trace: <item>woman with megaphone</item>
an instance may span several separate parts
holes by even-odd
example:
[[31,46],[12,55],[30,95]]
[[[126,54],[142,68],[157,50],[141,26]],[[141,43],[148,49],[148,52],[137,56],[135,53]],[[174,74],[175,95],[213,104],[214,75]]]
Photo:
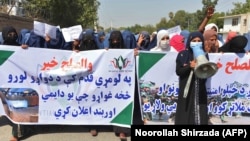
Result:
[[[177,106],[175,120],[175,125],[207,125],[208,123],[207,95],[206,86],[206,82],[207,78],[215,74],[217,70],[216,65],[207,61],[209,59],[204,47],[204,38],[202,32],[196,31],[198,32],[191,32],[187,40],[186,49],[178,53],[176,60],[176,73],[179,77],[179,88]],[[198,73],[195,72],[196,68]]]

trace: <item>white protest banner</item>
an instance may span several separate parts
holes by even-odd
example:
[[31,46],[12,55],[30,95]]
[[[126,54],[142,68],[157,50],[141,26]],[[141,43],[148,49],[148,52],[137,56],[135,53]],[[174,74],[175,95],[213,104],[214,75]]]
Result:
[[171,52],[163,53],[143,52],[139,52],[138,70],[138,76],[140,95],[142,103],[142,111],[144,119],[151,121],[156,121],[161,120],[157,116],[159,112],[166,113],[166,112],[170,115],[175,112],[176,106],[176,102],[170,103],[166,103],[167,101],[162,102],[164,103],[155,102],[160,98],[164,99],[178,96],[178,78],[175,72],[175,60],[178,53]]
[[[159,53],[151,52],[146,52],[140,51],[138,59],[137,70],[140,90],[140,95],[142,103],[142,111],[144,119],[148,120],[148,124],[173,124],[174,114],[176,110],[177,104],[179,87],[178,82],[178,77],[175,71],[176,66],[175,61],[177,54],[176,52]],[[230,118],[241,117],[237,119],[239,124],[248,124],[247,119],[250,114],[250,92],[249,79],[250,75],[249,70],[250,70],[249,55],[242,54],[226,53],[223,54],[219,53],[209,54],[210,62],[216,63],[219,68],[216,74],[210,78],[209,77],[207,82],[208,102],[208,113],[211,118],[218,116],[218,118],[223,115],[227,116],[228,122],[223,124],[230,124]],[[163,116],[158,116],[160,112]]]
[[[248,117],[250,112],[250,105],[249,101],[250,97],[250,88],[249,83],[250,85],[249,79],[250,75],[249,71],[250,69],[250,65],[249,60],[250,56],[243,53],[236,54],[234,53],[225,53],[223,54],[219,53],[209,54],[209,56],[211,61],[217,63],[219,70],[214,76],[210,78],[207,84],[208,98],[209,102],[208,108],[208,112],[214,115],[224,115],[235,118],[238,114]],[[249,124],[238,118],[239,123]]]
[[[10,117],[13,122],[23,124],[54,124],[87,125],[114,125],[130,127],[132,120],[133,101],[134,97],[135,73],[135,63],[133,50],[125,49],[118,49],[85,51],[77,53],[72,51],[43,49],[39,48],[29,48],[26,50],[20,48],[9,46],[1,46],[0,56],[2,56],[0,62],[0,67],[1,75],[0,86],[2,89],[7,88],[15,89],[13,88],[25,89],[26,92],[18,92],[18,90],[11,92],[6,92],[0,106],[0,113],[4,109],[6,112],[0,114]],[[28,88],[34,89],[30,93]]]
[[172,27],[168,29],[167,28],[169,35],[170,39],[171,38],[175,35],[178,34],[178,36],[181,32],[181,28],[178,24],[178,26]]
[[66,42],[74,41],[74,39],[78,39],[83,30],[81,25],[77,25],[70,27],[66,28],[62,28],[62,33]]
[[46,23],[35,21],[34,22],[34,33],[42,37],[45,37],[47,33],[50,37],[50,38],[55,39],[56,39],[56,31],[58,27],[56,26],[50,25]]

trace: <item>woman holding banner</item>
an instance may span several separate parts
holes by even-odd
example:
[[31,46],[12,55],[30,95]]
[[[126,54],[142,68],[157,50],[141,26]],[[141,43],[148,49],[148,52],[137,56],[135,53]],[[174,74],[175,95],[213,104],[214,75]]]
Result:
[[[191,32],[188,38],[186,46],[186,49],[178,53],[176,60],[176,73],[179,77],[179,88],[177,106],[175,120],[175,124],[178,125],[207,125],[208,123],[207,102],[206,79],[200,78],[199,78],[194,74],[196,73],[191,73],[194,71],[197,64],[193,49],[194,48],[198,48],[204,51],[205,53],[204,45],[204,41],[203,34],[200,32]],[[207,54],[205,58],[209,58],[207,56]]]
[[[130,48],[124,44],[124,39],[123,39],[121,31],[117,30],[115,30],[110,33],[109,42],[109,48],[107,49],[123,49]],[[137,81],[136,79],[135,86],[136,86],[135,88],[134,105],[133,124],[136,125],[143,125],[143,123],[140,110],[139,94],[138,93]],[[125,141],[127,140],[127,136],[130,136],[131,131],[130,128],[118,126],[113,126],[113,130],[116,136],[120,136],[119,137],[121,141]],[[134,50],[134,54],[135,56],[138,55],[138,51],[135,45]]]
[[[12,135],[13,137],[9,140],[12,141],[18,141],[18,139],[23,138],[28,136],[32,133],[33,127],[32,125],[22,125],[17,123],[10,122],[10,124],[12,127]],[[16,27],[10,26],[4,26],[2,29],[3,43],[4,45],[17,46],[21,46],[18,42],[18,34],[15,28]],[[7,90],[9,90],[8,88]]]

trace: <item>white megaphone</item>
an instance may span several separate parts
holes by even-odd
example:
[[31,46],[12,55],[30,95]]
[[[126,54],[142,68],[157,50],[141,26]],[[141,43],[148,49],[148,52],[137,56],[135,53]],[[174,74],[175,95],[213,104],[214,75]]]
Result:
[[192,77],[194,72],[196,77],[204,79],[208,78],[214,75],[218,70],[218,68],[216,64],[212,62],[208,62],[207,57],[206,59],[205,53],[202,48],[202,47],[199,46],[195,47],[191,47],[192,51],[193,51],[194,57],[196,60],[196,65],[193,72],[191,69],[185,88],[184,89],[183,99],[184,98],[186,98],[188,93],[191,82]]
[[196,60],[196,65],[194,69],[194,71],[195,75],[199,78],[204,78],[202,79],[208,78],[214,75],[218,70],[217,64],[212,62],[208,62],[207,57],[206,59],[205,53],[201,47],[191,47],[193,51],[194,57]]

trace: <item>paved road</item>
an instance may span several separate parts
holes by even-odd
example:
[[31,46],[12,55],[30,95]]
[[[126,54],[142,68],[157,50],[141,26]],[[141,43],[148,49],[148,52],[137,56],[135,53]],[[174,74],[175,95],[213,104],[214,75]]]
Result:
[[[70,126],[54,125],[46,126],[42,125],[36,128],[36,134],[33,135],[24,139],[23,141],[120,141],[119,137],[115,136],[114,132],[112,132],[112,126],[104,126],[100,127],[100,131],[98,135],[99,136],[94,137],[89,133],[88,129],[83,127],[84,126]],[[12,126],[8,125],[8,120],[4,117],[0,117],[0,141],[8,141],[11,137],[11,127]],[[128,136],[127,141],[131,141],[131,140],[130,136],[129,138]]]
[[[57,140],[64,141],[120,141],[119,137],[115,136],[115,135],[112,131],[112,126],[102,126],[98,135],[98,136],[94,137],[89,133],[88,129],[83,127],[84,126],[64,126],[60,125],[62,126],[41,126],[37,127],[37,134],[35,134],[23,140],[24,141],[59,141]],[[222,125],[220,124],[229,125],[245,125],[250,123],[250,117],[248,116],[242,116],[237,118],[235,117],[227,117],[224,119],[228,122],[222,123],[219,117],[220,116],[213,116],[211,119],[212,124],[217,125]],[[0,141],[7,141],[10,139],[11,135],[11,126],[8,125],[8,120],[4,118],[0,117]],[[164,116],[162,120],[148,121],[148,123],[146,124],[152,125],[156,124],[161,125],[174,125],[173,119],[170,123]],[[127,141],[131,141],[131,137],[128,137]]]

